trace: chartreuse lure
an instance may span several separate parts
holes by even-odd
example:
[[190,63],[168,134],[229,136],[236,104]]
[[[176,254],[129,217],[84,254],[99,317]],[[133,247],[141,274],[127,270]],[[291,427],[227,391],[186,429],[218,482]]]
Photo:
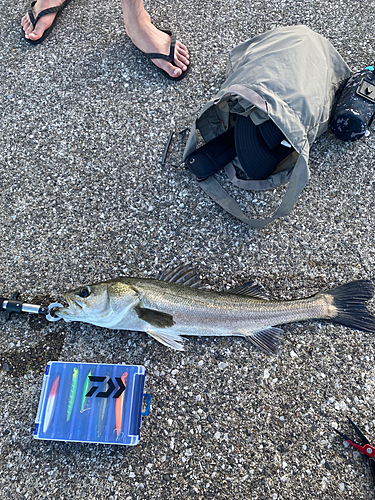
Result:
[[88,388],[90,383],[90,378],[92,374],[92,371],[90,370],[86,377],[82,394],[81,403],[81,407],[80,411],[81,413],[85,411],[86,399],[87,399],[86,396],[88,392]]
[[66,419],[66,423],[70,420],[75,400],[77,390],[78,374],[78,368],[74,368],[72,378],[70,390],[68,405]]

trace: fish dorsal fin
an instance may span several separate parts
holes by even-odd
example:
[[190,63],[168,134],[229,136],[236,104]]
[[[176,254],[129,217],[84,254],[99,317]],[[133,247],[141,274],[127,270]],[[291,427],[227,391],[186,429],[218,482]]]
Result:
[[258,284],[253,281],[250,281],[232,289],[228,290],[228,293],[241,295],[251,297],[262,300],[269,301],[265,294],[263,287],[259,284]]
[[162,312],[148,308],[144,308],[138,305],[134,309],[134,310],[140,319],[158,328],[163,328],[172,327],[175,323],[173,319],[173,316],[167,313]]
[[156,333],[151,330],[147,330],[147,333],[151,336],[156,340],[165,346],[173,349],[179,351],[184,351],[183,343],[185,339],[176,334],[170,335],[166,334],[168,333],[160,332]]
[[161,281],[177,283],[183,285],[198,288],[202,288],[202,282],[198,273],[197,269],[193,267],[189,264],[181,264],[175,268],[167,270],[157,275],[156,279]]
[[259,331],[250,334],[246,336],[254,345],[267,354],[275,356],[279,354],[280,347],[280,343],[282,339],[283,331],[282,329],[270,326]]

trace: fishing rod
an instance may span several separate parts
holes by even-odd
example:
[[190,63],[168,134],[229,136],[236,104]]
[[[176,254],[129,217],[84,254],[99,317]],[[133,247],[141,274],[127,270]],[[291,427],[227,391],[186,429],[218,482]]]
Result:
[[45,316],[48,321],[57,321],[61,318],[53,317],[50,312],[54,307],[62,307],[62,305],[58,303],[53,303],[48,306],[39,305],[26,303],[19,300],[20,292],[16,292],[12,295],[11,299],[7,299],[3,297],[0,297],[0,311],[6,311],[6,318],[8,321],[13,313],[24,313],[41,315]]

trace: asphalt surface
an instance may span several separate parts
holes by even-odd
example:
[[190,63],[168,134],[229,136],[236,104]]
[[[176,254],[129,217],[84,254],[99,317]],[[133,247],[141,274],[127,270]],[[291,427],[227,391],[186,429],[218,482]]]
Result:
[[[216,2],[200,0],[146,2],[155,25],[172,29],[190,50],[192,73],[180,83],[165,81],[125,35],[119,1],[72,1],[46,41],[38,47],[28,47],[21,38],[20,21],[25,9],[23,3],[0,0],[2,16],[0,98],[2,113],[0,188],[1,295],[8,298],[17,290],[25,302],[46,304],[63,299],[63,292],[73,286],[125,275],[150,277],[171,264],[193,262],[212,289],[222,290],[256,278],[273,298],[296,299],[359,278],[375,280],[374,131],[353,145],[340,142],[329,132],[315,142],[310,155],[311,178],[290,216],[260,230],[250,230],[211,202],[181,164],[184,142],[178,132],[189,127],[201,106],[218,90],[224,78],[229,50],[237,44],[278,25],[305,24],[330,40],[355,72],[372,63],[375,54],[373,12],[361,0]],[[353,436],[345,416],[352,418],[375,443],[374,391],[374,336],[327,322],[313,321],[286,326],[281,352],[277,358],[267,357],[241,338],[188,338],[184,353],[172,352],[143,333],[112,331],[78,323],[48,323],[41,317],[14,314],[9,321],[0,313],[0,499],[253,499],[375,499],[374,486],[367,460],[332,431],[332,425]],[[140,445],[131,447],[33,440],[33,431],[45,366],[48,360],[105,363],[143,364],[146,368],[146,391],[152,395],[152,413],[143,420]],[[270,213],[284,190],[248,196],[250,214],[261,216]],[[160,163],[170,129],[176,131],[165,167]],[[373,299],[367,306],[375,312]]]

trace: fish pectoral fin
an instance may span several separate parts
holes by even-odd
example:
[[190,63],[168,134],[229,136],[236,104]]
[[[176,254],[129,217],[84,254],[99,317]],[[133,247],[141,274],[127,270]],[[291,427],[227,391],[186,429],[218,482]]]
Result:
[[172,315],[152,309],[146,308],[139,306],[135,306],[134,310],[140,319],[146,322],[155,327],[160,328],[172,327],[175,323]]
[[157,332],[157,333],[151,330],[147,330],[147,333],[151,336],[156,340],[165,346],[179,351],[184,351],[183,343],[185,339],[176,334],[170,335],[166,333],[162,332]]
[[280,343],[282,339],[283,331],[282,329],[270,326],[263,329],[259,331],[250,333],[245,336],[254,344],[254,345],[267,354],[274,355],[278,355],[280,348]]

